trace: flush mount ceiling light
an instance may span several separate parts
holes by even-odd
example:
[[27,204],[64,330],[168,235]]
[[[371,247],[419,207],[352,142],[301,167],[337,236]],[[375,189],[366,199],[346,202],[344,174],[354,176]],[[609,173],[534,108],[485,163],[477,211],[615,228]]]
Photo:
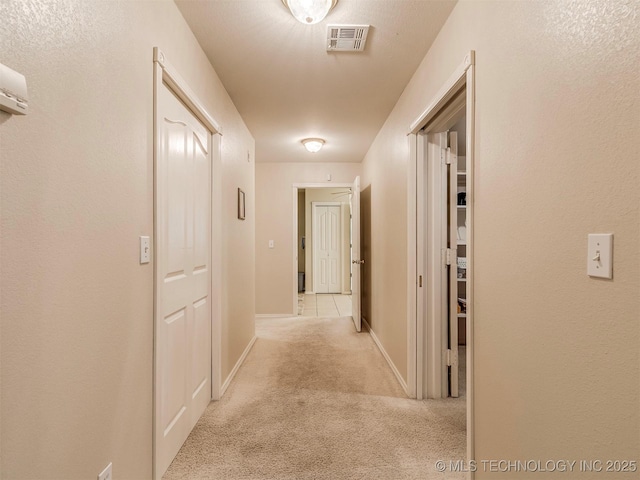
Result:
[[323,20],[329,12],[336,4],[338,0],[282,0],[283,4],[288,7],[292,15],[299,21],[304,24],[310,25],[315,24]]
[[325,143],[325,140],[318,138],[308,138],[301,141],[304,146],[309,152],[314,153],[319,152]]

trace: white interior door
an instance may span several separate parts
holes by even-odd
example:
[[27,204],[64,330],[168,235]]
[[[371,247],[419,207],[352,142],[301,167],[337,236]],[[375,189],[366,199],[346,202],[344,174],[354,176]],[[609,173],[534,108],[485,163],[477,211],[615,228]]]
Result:
[[184,104],[163,83],[157,93],[157,114],[159,142],[156,160],[156,249],[156,279],[155,426],[155,478],[161,478],[211,399],[211,138],[211,134]]
[[419,196],[421,202],[419,212],[423,216],[424,228],[422,235],[424,241],[421,245],[423,262],[420,266],[420,271],[424,276],[423,288],[418,287],[417,295],[419,299],[418,309],[420,317],[425,319],[421,340],[424,346],[423,369],[423,396],[427,398],[440,398],[448,396],[448,371],[446,358],[448,346],[448,287],[445,254],[447,246],[447,196],[446,133],[430,133],[422,137],[426,154],[426,162],[422,170],[424,187]]
[[448,337],[449,351],[448,356],[449,372],[449,394],[453,397],[459,397],[459,384],[458,318],[458,305],[457,248],[458,211],[457,202],[458,175],[457,166],[457,132],[449,132],[447,153],[448,175],[448,206],[449,210],[448,217],[448,240],[450,252],[449,279]]
[[314,292],[319,293],[341,293],[341,207],[337,205],[314,205],[314,220],[313,224],[314,234]]
[[361,258],[360,219],[360,177],[356,176],[352,188],[351,203],[352,227],[351,225],[352,240],[352,315],[356,331],[361,332],[361,268],[365,261]]
[[421,340],[425,348],[422,372],[423,396],[427,398],[444,398],[450,396],[458,396],[458,325],[457,232],[457,139],[455,133],[444,132],[426,134],[424,147],[427,154],[427,162],[423,171],[425,188],[419,196],[426,204],[419,211],[424,217],[425,229],[422,234],[424,253],[421,269],[424,273],[425,284],[423,289],[418,288],[416,297],[420,299],[418,309],[419,315],[426,320]]

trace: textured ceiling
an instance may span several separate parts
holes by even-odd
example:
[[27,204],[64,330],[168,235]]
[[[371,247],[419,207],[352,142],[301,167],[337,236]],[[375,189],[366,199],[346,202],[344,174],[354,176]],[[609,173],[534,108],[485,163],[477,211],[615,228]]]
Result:
[[[303,25],[294,19],[280,0],[175,0],[178,6],[222,81],[256,141],[256,162],[302,162],[307,161],[360,162],[454,6],[455,0],[340,0],[324,21],[314,25]],[[365,52],[326,52],[326,32],[328,24],[371,24]],[[326,140],[325,148],[315,155],[307,152],[299,141],[308,137],[320,137]]]

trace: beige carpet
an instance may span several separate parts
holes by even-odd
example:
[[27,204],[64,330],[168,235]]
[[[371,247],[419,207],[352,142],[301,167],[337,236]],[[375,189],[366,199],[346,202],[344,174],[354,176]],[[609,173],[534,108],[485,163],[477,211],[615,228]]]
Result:
[[351,318],[293,318],[285,319],[261,319],[256,322],[258,340],[222,400],[212,403],[196,426],[164,477],[168,479],[397,479],[464,479],[465,475],[435,472],[434,461],[465,458],[465,399],[430,401],[408,400],[368,333],[355,333]]

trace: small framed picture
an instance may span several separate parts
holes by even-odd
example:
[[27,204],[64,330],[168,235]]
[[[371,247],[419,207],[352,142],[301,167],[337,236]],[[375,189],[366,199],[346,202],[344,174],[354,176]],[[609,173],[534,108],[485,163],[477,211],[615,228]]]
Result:
[[245,220],[245,193],[242,189],[238,188],[238,219],[243,220]]

